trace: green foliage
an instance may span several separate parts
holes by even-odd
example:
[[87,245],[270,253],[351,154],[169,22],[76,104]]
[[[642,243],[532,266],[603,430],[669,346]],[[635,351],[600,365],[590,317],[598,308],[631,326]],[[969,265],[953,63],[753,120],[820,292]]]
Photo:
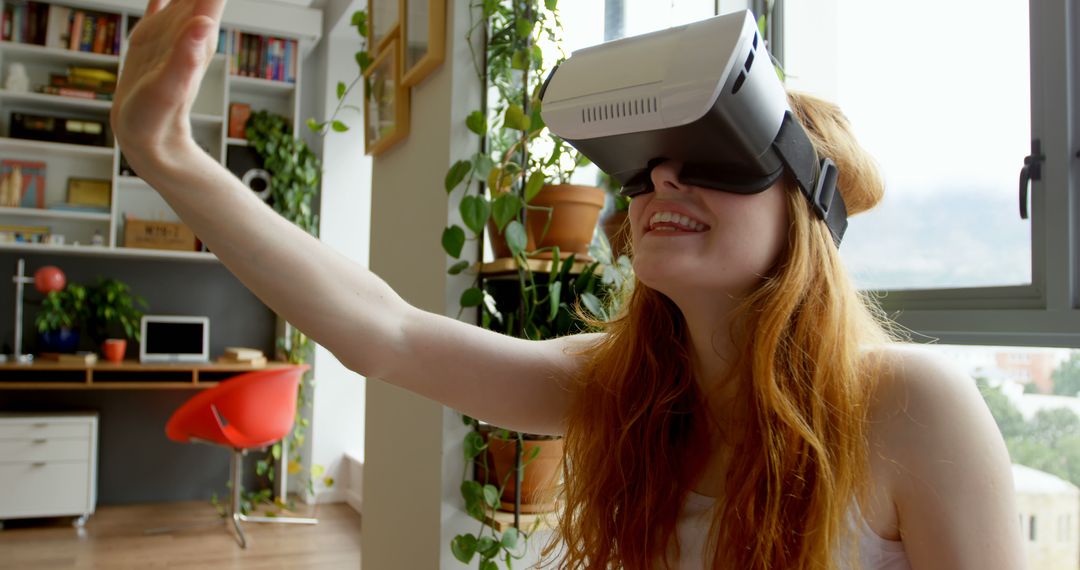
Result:
[[1052,372],[1053,393],[1060,395],[1076,397],[1080,394],[1080,351],[1072,351],[1068,359]]
[[85,287],[74,283],[68,283],[64,289],[50,292],[43,298],[40,309],[35,318],[36,329],[41,333],[57,331],[64,329],[77,330],[84,324],[90,314],[90,308],[87,302],[87,291]]
[[360,47],[355,53],[354,57],[358,67],[356,76],[347,83],[339,80],[336,90],[337,104],[328,121],[320,122],[311,117],[305,122],[310,131],[324,137],[329,130],[340,133],[347,132],[351,129],[347,124],[338,118],[342,111],[348,109],[362,116],[362,110],[355,106],[344,104],[346,97],[363,81],[363,76],[374,60],[366,47],[368,35],[368,15],[366,10],[358,10],[352,14],[350,25],[356,29],[360,43]]
[[271,175],[271,204],[277,212],[308,233],[318,236],[318,220],[313,209],[313,203],[318,195],[322,170],[321,163],[312,150],[300,139],[293,135],[289,120],[285,117],[262,110],[253,113],[247,123],[246,136],[263,161],[263,166]]
[[1005,440],[1012,462],[1050,473],[1080,486],[1080,416],[1068,408],[1040,410],[1029,421],[1025,421],[1019,411],[997,387],[991,387],[982,379],[977,379],[978,386]]
[[88,324],[95,343],[99,344],[111,335],[113,330],[121,330],[125,338],[140,342],[140,323],[144,310],[148,307],[146,301],[141,297],[134,295],[127,284],[115,278],[99,278],[98,282],[88,290],[89,319]]

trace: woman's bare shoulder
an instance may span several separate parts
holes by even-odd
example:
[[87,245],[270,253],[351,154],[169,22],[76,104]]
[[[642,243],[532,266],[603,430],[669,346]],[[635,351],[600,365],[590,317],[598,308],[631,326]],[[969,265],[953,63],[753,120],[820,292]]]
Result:
[[[875,350],[881,368],[874,385],[869,409],[872,450],[885,466],[880,483],[888,485],[899,519],[905,547],[913,563],[936,561],[950,568],[1013,568],[1019,552],[1015,539],[1015,506],[1011,492],[1012,478],[1009,458],[1003,439],[972,377],[950,360],[924,347],[899,344]],[[980,549],[979,544],[997,544],[994,548]]]

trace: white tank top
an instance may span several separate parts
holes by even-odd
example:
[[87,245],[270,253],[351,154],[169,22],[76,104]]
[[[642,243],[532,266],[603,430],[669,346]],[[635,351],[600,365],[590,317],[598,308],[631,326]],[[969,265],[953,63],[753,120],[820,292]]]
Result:
[[[704,558],[704,551],[715,499],[691,492],[680,516],[677,529],[681,552],[677,570],[709,570]],[[858,524],[859,554],[862,570],[912,570],[902,543],[903,542],[884,539],[871,529],[861,514],[857,506],[853,511],[854,524]]]

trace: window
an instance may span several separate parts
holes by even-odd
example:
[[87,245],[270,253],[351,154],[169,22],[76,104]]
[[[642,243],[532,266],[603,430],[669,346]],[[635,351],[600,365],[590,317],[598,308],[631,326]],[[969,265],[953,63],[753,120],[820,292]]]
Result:
[[[1069,12],[1066,0],[1044,0],[988,6],[976,0],[917,0],[899,3],[866,3],[855,0],[782,3],[775,14],[788,86],[838,102],[851,119],[857,135],[879,162],[887,183],[886,197],[876,210],[853,218],[841,252],[859,287],[888,292],[882,303],[900,323],[932,339],[955,343],[1080,346],[1079,288],[1080,202],[1077,198],[1076,150],[1067,142],[1080,140],[1076,95],[1069,92],[1070,78],[1074,85],[1080,63],[1067,52],[1078,31],[1076,10]],[[1044,156],[1039,179],[1030,183],[1030,219],[1020,219],[1018,175],[1036,139]]]

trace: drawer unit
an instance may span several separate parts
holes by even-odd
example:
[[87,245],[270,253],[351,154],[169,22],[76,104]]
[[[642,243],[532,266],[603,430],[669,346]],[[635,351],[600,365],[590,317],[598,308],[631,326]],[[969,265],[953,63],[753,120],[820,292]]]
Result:
[[0,440],[0,464],[11,463],[50,461],[75,461],[89,463],[91,451],[89,439],[71,439],[42,438],[38,439]]
[[64,516],[78,516],[80,525],[95,509],[96,499],[97,429],[98,419],[95,413],[73,414],[0,414],[0,519]]

